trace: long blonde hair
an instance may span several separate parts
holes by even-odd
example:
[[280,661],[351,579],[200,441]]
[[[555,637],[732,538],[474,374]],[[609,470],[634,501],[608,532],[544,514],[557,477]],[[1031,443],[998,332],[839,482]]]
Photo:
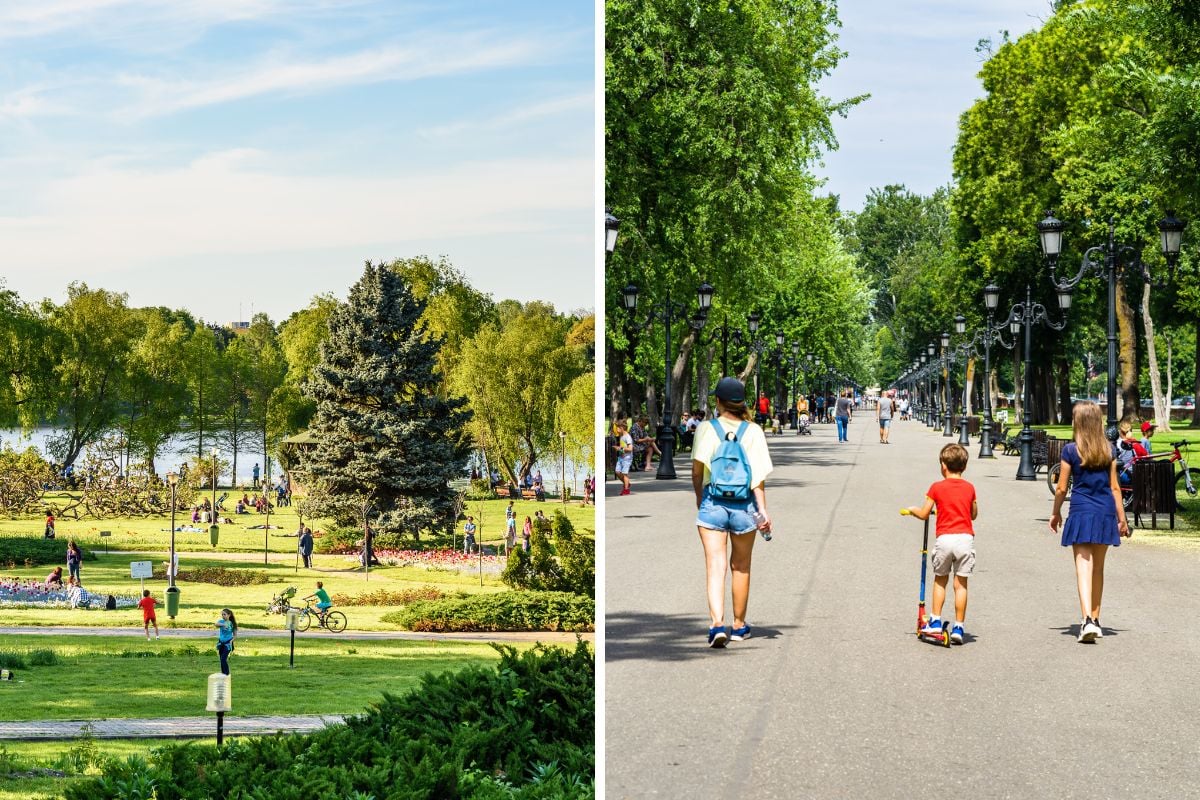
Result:
[[1100,409],[1096,403],[1089,401],[1077,401],[1073,408],[1073,439],[1077,446],[1082,466],[1089,469],[1106,469],[1112,461],[1112,448],[1105,434]]
[[745,401],[740,402],[728,401],[718,398],[716,402],[718,413],[729,413],[745,421],[753,421],[753,415],[749,407]]

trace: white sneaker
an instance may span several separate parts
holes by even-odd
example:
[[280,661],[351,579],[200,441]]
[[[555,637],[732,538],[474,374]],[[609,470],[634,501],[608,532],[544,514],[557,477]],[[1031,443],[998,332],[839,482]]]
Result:
[[1104,636],[1103,630],[1101,625],[1098,619],[1092,620],[1095,627],[1096,638],[1103,638]]
[[1080,629],[1077,641],[1081,643],[1092,643],[1096,639],[1097,633],[1097,627],[1093,621],[1089,618],[1085,617],[1080,624]]

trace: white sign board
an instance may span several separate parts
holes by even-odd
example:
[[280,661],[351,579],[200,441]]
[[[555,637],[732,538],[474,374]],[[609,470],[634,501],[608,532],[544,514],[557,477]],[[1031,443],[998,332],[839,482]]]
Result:
[[130,562],[131,576],[132,579],[144,579],[151,578],[153,574],[153,561],[137,561],[135,562]]

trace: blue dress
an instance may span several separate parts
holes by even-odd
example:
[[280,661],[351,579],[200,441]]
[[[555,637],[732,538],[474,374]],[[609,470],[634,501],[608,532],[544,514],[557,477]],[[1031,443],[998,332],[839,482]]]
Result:
[[1083,468],[1076,444],[1071,441],[1062,448],[1061,460],[1069,465],[1073,483],[1070,500],[1070,511],[1063,528],[1061,542],[1062,546],[1086,543],[1120,546],[1120,536],[1117,511],[1112,492],[1109,466],[1097,469]]

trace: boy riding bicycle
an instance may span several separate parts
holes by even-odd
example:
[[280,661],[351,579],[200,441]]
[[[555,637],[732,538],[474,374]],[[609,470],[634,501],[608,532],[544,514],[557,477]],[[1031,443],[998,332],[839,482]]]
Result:
[[333,604],[328,593],[324,590],[322,581],[317,581],[315,593],[304,598],[306,600],[315,599],[318,601],[315,605],[319,616],[323,617]]

